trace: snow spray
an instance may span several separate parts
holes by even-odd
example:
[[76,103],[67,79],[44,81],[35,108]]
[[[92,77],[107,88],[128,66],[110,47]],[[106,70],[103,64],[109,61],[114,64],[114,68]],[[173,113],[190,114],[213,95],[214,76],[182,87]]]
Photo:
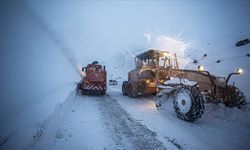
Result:
[[147,39],[147,45],[148,49],[153,49],[166,50],[171,53],[176,53],[180,64],[180,68],[185,68],[185,67],[191,60],[187,55],[186,57],[185,50],[186,50],[191,47],[191,42],[186,41],[180,38],[180,34],[179,36],[173,36],[161,34],[159,34],[145,33],[144,35]]
[[63,39],[63,38],[58,36],[58,35],[46,22],[41,16],[32,9],[29,5],[22,1],[20,1],[22,6],[25,8],[28,14],[41,28],[50,38],[55,45],[62,54],[68,61],[75,71],[81,76],[83,76],[83,72],[82,71],[81,66],[78,62],[77,58],[74,52],[74,51],[71,50]]

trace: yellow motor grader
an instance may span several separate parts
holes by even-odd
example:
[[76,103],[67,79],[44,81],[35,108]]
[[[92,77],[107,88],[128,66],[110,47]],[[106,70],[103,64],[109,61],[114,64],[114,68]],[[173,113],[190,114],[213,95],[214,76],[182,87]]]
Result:
[[171,96],[174,100],[174,105],[175,111],[178,117],[183,120],[192,122],[198,120],[203,113],[204,109],[204,103],[212,102],[213,103],[224,103],[228,107],[236,107],[240,108],[246,105],[246,98],[242,92],[234,85],[228,85],[229,80],[232,75],[240,75],[243,71],[242,69],[238,69],[237,72],[229,74],[227,78],[223,77],[219,77],[212,75],[207,71],[204,71],[203,66],[199,66],[197,70],[190,70],[180,69],[179,66],[177,57],[175,53],[171,54],[170,52],[166,51],[155,50],[151,49],[136,56],[135,61],[136,66],[133,70],[128,73],[128,81],[124,81],[122,85],[122,91],[123,95],[127,95],[130,97],[135,98],[141,96],[152,95],[156,95],[155,98],[156,106],[159,107],[161,106],[161,98],[164,97],[170,98]]

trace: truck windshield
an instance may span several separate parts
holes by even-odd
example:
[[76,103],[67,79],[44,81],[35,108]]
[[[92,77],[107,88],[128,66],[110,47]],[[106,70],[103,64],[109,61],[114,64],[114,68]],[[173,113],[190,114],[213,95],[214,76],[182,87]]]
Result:
[[101,65],[90,65],[89,67],[88,65],[88,70],[97,71],[103,68],[102,67]]

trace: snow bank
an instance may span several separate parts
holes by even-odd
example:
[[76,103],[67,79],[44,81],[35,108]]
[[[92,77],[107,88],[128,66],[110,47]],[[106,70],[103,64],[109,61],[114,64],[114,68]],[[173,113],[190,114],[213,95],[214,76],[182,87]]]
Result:
[[233,124],[233,126],[243,127],[247,129],[250,129],[250,106],[247,106],[245,109],[231,108],[226,107],[222,104],[214,105],[216,104],[206,104],[205,109],[206,107],[206,110],[204,116],[201,117],[209,121],[216,123],[221,122],[223,123],[223,126],[226,126],[230,124]]
[[[28,149],[32,142],[34,141],[33,136],[37,137],[41,134],[45,134],[40,132],[40,128],[44,125],[40,124],[49,118],[47,117],[54,113],[53,112],[57,110],[56,108],[60,107],[62,104],[68,102],[66,98],[67,98],[70,91],[75,88],[75,84],[67,84],[57,89],[41,99],[39,103],[36,103],[30,106],[24,111],[22,111],[11,118],[1,121],[1,127],[0,134],[1,139],[0,144],[1,142],[1,148],[6,149],[18,149],[23,148]],[[60,114],[63,112],[57,112]],[[66,107],[70,107],[70,104],[69,106]]]

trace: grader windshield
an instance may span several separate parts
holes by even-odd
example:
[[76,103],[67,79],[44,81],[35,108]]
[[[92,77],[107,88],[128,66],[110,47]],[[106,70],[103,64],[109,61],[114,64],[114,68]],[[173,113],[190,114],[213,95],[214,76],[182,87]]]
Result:
[[159,68],[178,68],[178,66],[177,59],[175,54],[171,55],[168,51],[150,50],[149,51],[142,53],[136,56],[135,60],[136,64],[136,68],[152,68],[150,69]]

